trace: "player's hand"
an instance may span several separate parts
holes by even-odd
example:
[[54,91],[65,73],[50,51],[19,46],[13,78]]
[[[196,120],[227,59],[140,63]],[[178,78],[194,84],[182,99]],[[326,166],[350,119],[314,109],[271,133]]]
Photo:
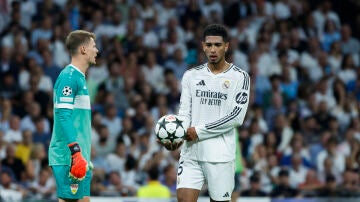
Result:
[[88,164],[87,162],[82,155],[81,152],[80,145],[79,147],[78,143],[72,143],[68,145],[68,146],[71,152],[72,161],[71,164],[70,170],[69,177],[75,180],[80,181],[84,179],[86,175],[86,172],[88,168]]
[[182,145],[184,141],[182,140],[177,142],[173,142],[173,143],[169,141],[163,142],[162,142],[159,140],[156,141],[167,149],[167,150],[172,151],[176,150],[177,149]]
[[186,133],[184,137],[185,140],[189,141],[193,141],[198,139],[198,136],[196,132],[195,127],[191,127],[189,128],[188,128]]

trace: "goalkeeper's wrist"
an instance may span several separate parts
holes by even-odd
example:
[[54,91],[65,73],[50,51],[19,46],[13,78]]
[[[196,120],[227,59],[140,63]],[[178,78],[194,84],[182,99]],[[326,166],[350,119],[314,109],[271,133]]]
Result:
[[76,142],[68,144],[68,146],[71,152],[71,155],[73,155],[81,151],[79,144]]

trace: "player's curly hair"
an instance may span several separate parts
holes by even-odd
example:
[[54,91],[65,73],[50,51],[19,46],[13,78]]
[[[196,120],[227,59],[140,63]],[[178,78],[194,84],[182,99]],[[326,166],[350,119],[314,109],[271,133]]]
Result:
[[229,40],[228,33],[226,27],[220,24],[210,24],[205,27],[203,34],[203,39],[204,41],[207,36],[221,36],[225,42],[228,42]]
[[89,43],[91,38],[95,40],[96,38],[96,37],[94,33],[83,30],[77,30],[70,32],[68,36],[67,35],[65,44],[71,56],[76,54],[78,49],[81,45]]

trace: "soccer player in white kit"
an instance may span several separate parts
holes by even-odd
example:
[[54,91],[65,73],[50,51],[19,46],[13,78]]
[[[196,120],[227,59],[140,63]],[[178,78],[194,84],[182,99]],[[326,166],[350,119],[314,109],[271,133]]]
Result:
[[180,102],[180,106],[178,115],[184,120],[183,124],[187,131],[184,142],[182,145],[181,156],[179,160],[177,183],[177,198],[179,202],[196,202],[203,185],[207,184],[210,197],[210,201],[230,201],[234,185],[236,140],[235,135],[236,127],[242,124],[248,107],[250,87],[250,79],[248,73],[233,64],[229,63],[225,60],[225,54],[229,48],[229,42],[227,30],[224,26],[217,24],[213,24],[206,27],[203,34],[202,48],[208,60],[206,63],[185,72],[182,79],[182,92]]

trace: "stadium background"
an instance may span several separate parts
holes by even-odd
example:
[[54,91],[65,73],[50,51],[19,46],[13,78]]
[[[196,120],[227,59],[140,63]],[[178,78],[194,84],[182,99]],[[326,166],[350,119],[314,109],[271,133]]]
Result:
[[[359,197],[360,135],[359,101],[360,97],[359,69],[360,3],[356,0],[331,1],[327,0],[181,0],[85,0],[0,0],[0,156],[1,162],[0,185],[0,195],[4,200],[11,197],[26,200],[56,200],[54,180],[47,164],[47,149],[51,135],[52,121],[52,86],[59,72],[69,61],[69,56],[64,46],[64,38],[71,30],[83,29],[95,32],[100,53],[96,66],[92,66],[86,74],[91,95],[93,118],[93,162],[95,166],[91,195],[102,197],[136,197],[136,190],[147,183],[147,170],[154,166],[158,168],[161,182],[168,187],[175,197],[176,169],[179,152],[168,152],[156,144],[153,132],[154,122],[164,114],[176,113],[180,94],[179,83],[184,70],[205,62],[200,45],[202,30],[208,23],[223,23],[228,26],[231,37],[231,50],[228,55],[228,60],[248,71],[252,78],[250,107],[244,125],[239,128],[239,141],[241,145],[242,172],[238,173],[236,180],[239,184],[236,190],[237,195],[265,195],[275,200],[279,197]],[[200,196],[207,197],[206,187]]]

